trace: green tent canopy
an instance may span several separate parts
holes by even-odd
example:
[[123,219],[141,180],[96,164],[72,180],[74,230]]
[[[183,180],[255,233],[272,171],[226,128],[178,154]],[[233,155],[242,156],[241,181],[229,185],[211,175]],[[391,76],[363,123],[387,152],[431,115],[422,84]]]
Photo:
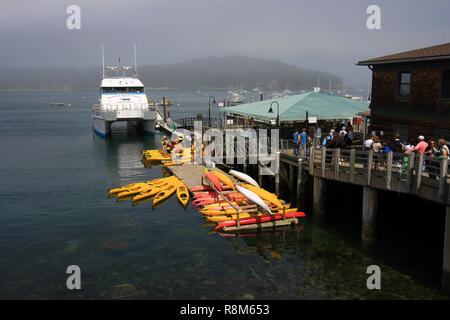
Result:
[[306,120],[306,112],[308,112],[308,117],[316,117],[321,120],[342,119],[355,117],[358,112],[369,110],[369,102],[354,100],[348,98],[326,94],[318,92],[308,92],[305,93],[287,96],[280,98],[261,101],[234,106],[221,108],[221,111],[262,119],[276,119],[277,115],[277,106],[274,102],[272,106],[273,113],[268,113],[271,103],[275,100],[279,105],[279,113],[280,121],[285,121]]

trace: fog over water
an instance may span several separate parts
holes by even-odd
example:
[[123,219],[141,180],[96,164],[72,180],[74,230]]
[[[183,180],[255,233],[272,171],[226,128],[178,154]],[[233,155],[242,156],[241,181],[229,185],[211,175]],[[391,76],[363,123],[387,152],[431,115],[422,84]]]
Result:
[[[271,1],[267,0],[251,1],[228,0],[224,1],[196,0],[185,1],[141,0],[114,1],[56,0],[30,1],[19,0],[0,3],[0,65],[16,67],[57,66],[100,66],[100,42],[104,43],[107,64],[115,64],[120,56],[123,64],[131,64],[133,60],[133,45],[137,43],[139,64],[170,64],[208,56],[225,56],[236,55],[279,60],[299,67],[327,71],[342,77],[346,86],[367,86],[371,74],[367,68],[355,66],[358,61],[397,52],[448,42],[450,2],[443,0],[436,0],[431,3],[420,1],[333,1],[329,0],[309,1]],[[377,4],[381,10],[381,30],[369,30],[365,24],[369,16],[366,12],[367,6]],[[78,5],[81,10],[81,30],[70,30],[65,26],[69,14],[65,12],[69,5]]]

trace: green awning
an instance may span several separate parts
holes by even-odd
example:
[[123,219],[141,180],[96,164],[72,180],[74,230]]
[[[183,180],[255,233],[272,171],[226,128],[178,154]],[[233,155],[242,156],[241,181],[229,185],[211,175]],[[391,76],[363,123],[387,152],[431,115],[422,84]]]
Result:
[[221,108],[221,111],[225,111],[230,113],[262,119],[276,119],[277,115],[277,106],[275,103],[272,105],[273,113],[268,113],[271,103],[274,101],[278,102],[279,106],[280,121],[306,120],[306,110],[308,113],[308,117],[316,117],[321,120],[342,119],[355,117],[358,112],[369,110],[369,102],[349,99],[344,97],[331,95],[318,92],[307,92],[307,93],[292,95],[279,98],[227,107]]

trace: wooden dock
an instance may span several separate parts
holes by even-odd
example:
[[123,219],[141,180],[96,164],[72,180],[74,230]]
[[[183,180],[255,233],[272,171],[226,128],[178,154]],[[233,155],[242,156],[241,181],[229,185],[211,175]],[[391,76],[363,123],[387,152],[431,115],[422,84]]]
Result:
[[[204,175],[203,173],[205,167],[202,165],[189,163],[185,163],[180,165],[174,165],[165,167],[173,174],[183,181],[186,186],[187,186],[189,190],[195,186],[199,186],[203,184]],[[213,169],[222,172],[228,175],[233,182],[234,183],[238,182],[232,177],[218,168]]]

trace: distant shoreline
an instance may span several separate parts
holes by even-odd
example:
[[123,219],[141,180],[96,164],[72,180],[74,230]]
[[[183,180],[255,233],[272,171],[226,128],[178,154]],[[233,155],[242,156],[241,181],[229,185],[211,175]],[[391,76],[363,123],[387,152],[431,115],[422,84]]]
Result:
[[[82,89],[40,89],[24,88],[22,89],[0,89],[0,92],[9,92],[32,91],[52,91],[57,92],[90,91],[99,91],[99,89],[88,88]],[[181,88],[161,87],[157,87],[153,88],[149,87],[145,87],[146,90],[158,91],[169,90],[245,90],[250,91],[254,88]],[[312,91],[312,88],[273,88],[275,89],[260,88],[260,90],[267,91],[291,90],[308,90]],[[362,86],[360,87],[347,87],[333,88],[333,90],[340,90],[352,88],[363,88]],[[329,90],[326,88],[322,88],[326,91]]]

